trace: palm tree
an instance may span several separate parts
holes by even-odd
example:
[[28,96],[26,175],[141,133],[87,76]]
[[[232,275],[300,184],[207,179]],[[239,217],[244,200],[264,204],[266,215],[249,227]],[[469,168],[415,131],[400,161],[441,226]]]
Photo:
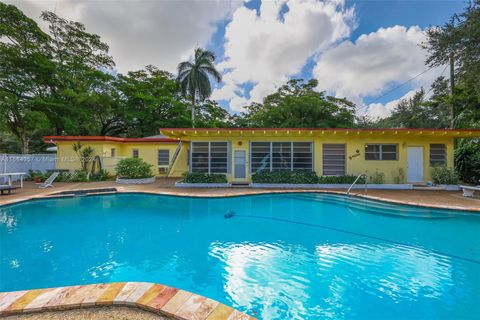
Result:
[[189,96],[192,104],[192,127],[194,127],[195,107],[197,101],[203,101],[211,95],[212,89],[209,76],[213,77],[215,81],[220,82],[222,77],[220,73],[214,67],[215,55],[210,51],[197,48],[195,50],[193,63],[189,61],[181,62],[178,66],[178,76],[177,78],[180,84],[181,92],[184,97]]

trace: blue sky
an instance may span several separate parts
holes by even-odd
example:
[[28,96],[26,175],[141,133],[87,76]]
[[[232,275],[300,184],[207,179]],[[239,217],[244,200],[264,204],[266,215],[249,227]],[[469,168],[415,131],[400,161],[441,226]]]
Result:
[[444,24],[454,13],[460,13],[467,4],[461,0],[279,0],[181,0],[165,0],[159,1],[139,0],[108,1],[92,0],[3,0],[14,4],[45,27],[38,17],[43,10],[55,11],[62,17],[84,23],[88,31],[98,34],[110,47],[118,72],[124,73],[151,64],[174,73],[179,62],[190,58],[195,47],[206,47],[217,54],[217,66],[223,74],[223,82],[217,85],[212,97],[233,113],[242,111],[244,106],[255,101],[260,103],[263,98],[291,78],[319,79],[318,89],[339,97],[345,97],[356,103],[360,114],[366,113],[373,117],[383,117],[388,115],[401,98],[407,98],[422,86],[428,88],[433,80],[442,73],[443,67],[433,69],[392,93],[385,93],[425,70],[426,52],[417,45],[425,40],[424,31],[428,26]]
[[[354,8],[355,14],[355,25],[347,39],[354,42],[363,35],[376,32],[381,28],[387,28],[397,26],[417,26],[423,30],[431,26],[444,24],[455,13],[461,12],[465,5],[462,1],[445,0],[441,1],[430,0],[418,1],[410,0],[370,1],[346,0],[344,7],[349,8]],[[407,94],[412,90],[420,88],[418,83],[408,84],[384,96],[386,92],[402,83],[393,79],[381,91],[374,94],[366,94],[362,100],[365,104],[376,99],[376,103],[386,104],[391,101],[398,99]],[[220,60],[225,59],[224,51],[225,31],[231,21],[230,19],[219,22],[217,31],[213,36],[208,48],[214,51]],[[316,76],[312,72],[316,60],[310,57],[295,76],[308,79]],[[260,10],[261,0],[255,0],[244,4],[248,8],[254,10]],[[252,82],[238,85],[248,91],[243,95],[250,100],[249,92],[253,87]],[[229,109],[229,100],[221,100],[222,105]],[[288,4],[283,6],[280,15],[288,10]],[[429,86],[428,78],[425,82],[421,82],[421,86]],[[424,69],[418,69],[419,74]]]

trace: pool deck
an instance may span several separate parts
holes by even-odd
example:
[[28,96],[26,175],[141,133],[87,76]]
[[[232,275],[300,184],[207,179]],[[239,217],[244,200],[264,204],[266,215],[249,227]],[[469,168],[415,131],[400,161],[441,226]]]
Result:
[[[138,192],[186,196],[217,197],[233,196],[268,193],[297,192],[329,192],[339,194],[345,194],[346,190],[333,189],[309,190],[294,189],[296,190],[274,189],[232,188],[175,188],[174,183],[179,179],[169,179],[159,178],[154,184],[138,185],[122,185],[118,184],[113,181],[78,183],[55,183],[53,188],[39,189],[37,185],[32,182],[26,182],[23,189],[18,189],[14,191],[9,195],[0,196],[0,205],[18,202],[34,198],[41,198],[59,192],[73,190],[105,188],[115,188],[120,192]],[[469,198],[463,197],[461,191],[417,190],[368,190],[366,195],[362,190],[353,190],[350,194],[371,199],[412,205],[451,209],[476,211],[480,212],[480,192],[477,192],[473,198]]]
[[[117,282],[117,283],[85,285],[44,289],[16,291],[14,292],[0,293],[0,317],[9,316],[46,313],[54,311],[89,309],[96,307],[118,306],[136,308],[148,311],[159,316],[160,319],[193,320],[253,320],[255,319],[232,308],[210,299],[182,290],[158,284],[139,282]],[[60,319],[70,319],[66,316]],[[110,314],[107,319],[112,319]]]

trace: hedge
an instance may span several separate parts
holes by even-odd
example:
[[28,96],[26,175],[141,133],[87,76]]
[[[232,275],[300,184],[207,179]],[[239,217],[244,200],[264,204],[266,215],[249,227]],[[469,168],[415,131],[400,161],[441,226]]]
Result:
[[149,164],[140,158],[126,158],[119,161],[116,166],[116,172],[119,178],[128,179],[140,179],[153,177],[151,167],[153,166]]
[[283,183],[292,184],[314,184],[318,183],[318,177],[315,172],[311,171],[273,171],[271,172],[265,171],[256,173],[252,176],[252,181],[255,183],[262,183],[279,184]]
[[184,177],[183,182],[186,183],[227,183],[227,178],[225,174],[212,174],[193,172],[188,172],[183,175]]
[[[265,171],[263,172],[256,173],[252,176],[252,180],[254,183],[277,184],[350,184],[354,182],[357,177],[352,175],[340,176],[322,176],[318,177],[315,172],[309,171],[275,171],[271,172]],[[365,183],[365,179],[363,177],[358,180],[359,184]]]

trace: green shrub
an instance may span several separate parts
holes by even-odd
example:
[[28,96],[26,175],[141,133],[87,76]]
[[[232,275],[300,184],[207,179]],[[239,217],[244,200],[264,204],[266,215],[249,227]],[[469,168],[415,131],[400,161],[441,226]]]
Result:
[[461,139],[455,152],[455,168],[458,173],[461,180],[467,183],[475,184],[480,184],[480,139]]
[[[343,176],[321,176],[320,175],[318,184],[352,184],[357,178],[357,176],[353,175],[347,175]],[[360,177],[357,182],[357,184],[363,184],[365,183],[365,179],[364,177]]]
[[405,183],[406,177],[405,178],[405,173],[404,169],[400,167],[399,169],[398,167],[398,173],[396,176],[394,171],[394,183],[398,184],[402,184]]
[[458,184],[459,178],[458,174],[453,169],[445,167],[446,166],[437,166],[432,168],[431,173],[434,184],[451,185]]
[[384,184],[384,178],[385,174],[380,172],[376,171],[369,177],[369,183],[374,184]]
[[71,173],[69,180],[68,178],[68,182],[87,182],[88,180],[88,173],[85,171],[79,170],[75,170],[75,171],[72,175]]
[[[255,183],[282,184],[350,184],[354,182],[357,177],[353,175],[337,176],[322,176],[318,177],[315,172],[311,171],[275,171],[271,172],[266,171],[257,173],[252,176],[252,181]],[[356,182],[360,184],[365,183],[365,179],[366,178],[362,177]]]
[[139,158],[126,158],[119,161],[116,166],[116,172],[119,178],[130,179],[140,179],[153,177],[152,170],[152,166],[143,160]]
[[227,179],[225,174],[211,174],[195,172],[188,172],[183,174],[183,182],[188,183],[227,183]]
[[48,173],[41,173],[43,172],[36,170],[38,171],[29,170],[27,174],[24,177],[24,181],[32,181],[36,179],[34,178],[40,178],[42,182],[48,178]]
[[309,171],[275,171],[271,172],[267,171],[256,173],[252,176],[252,181],[255,183],[264,183],[279,184],[283,183],[298,184],[315,184],[318,182],[318,178],[315,172]]
[[102,169],[97,173],[91,174],[90,177],[90,181],[106,181],[113,180],[114,178],[114,176],[104,169]]

